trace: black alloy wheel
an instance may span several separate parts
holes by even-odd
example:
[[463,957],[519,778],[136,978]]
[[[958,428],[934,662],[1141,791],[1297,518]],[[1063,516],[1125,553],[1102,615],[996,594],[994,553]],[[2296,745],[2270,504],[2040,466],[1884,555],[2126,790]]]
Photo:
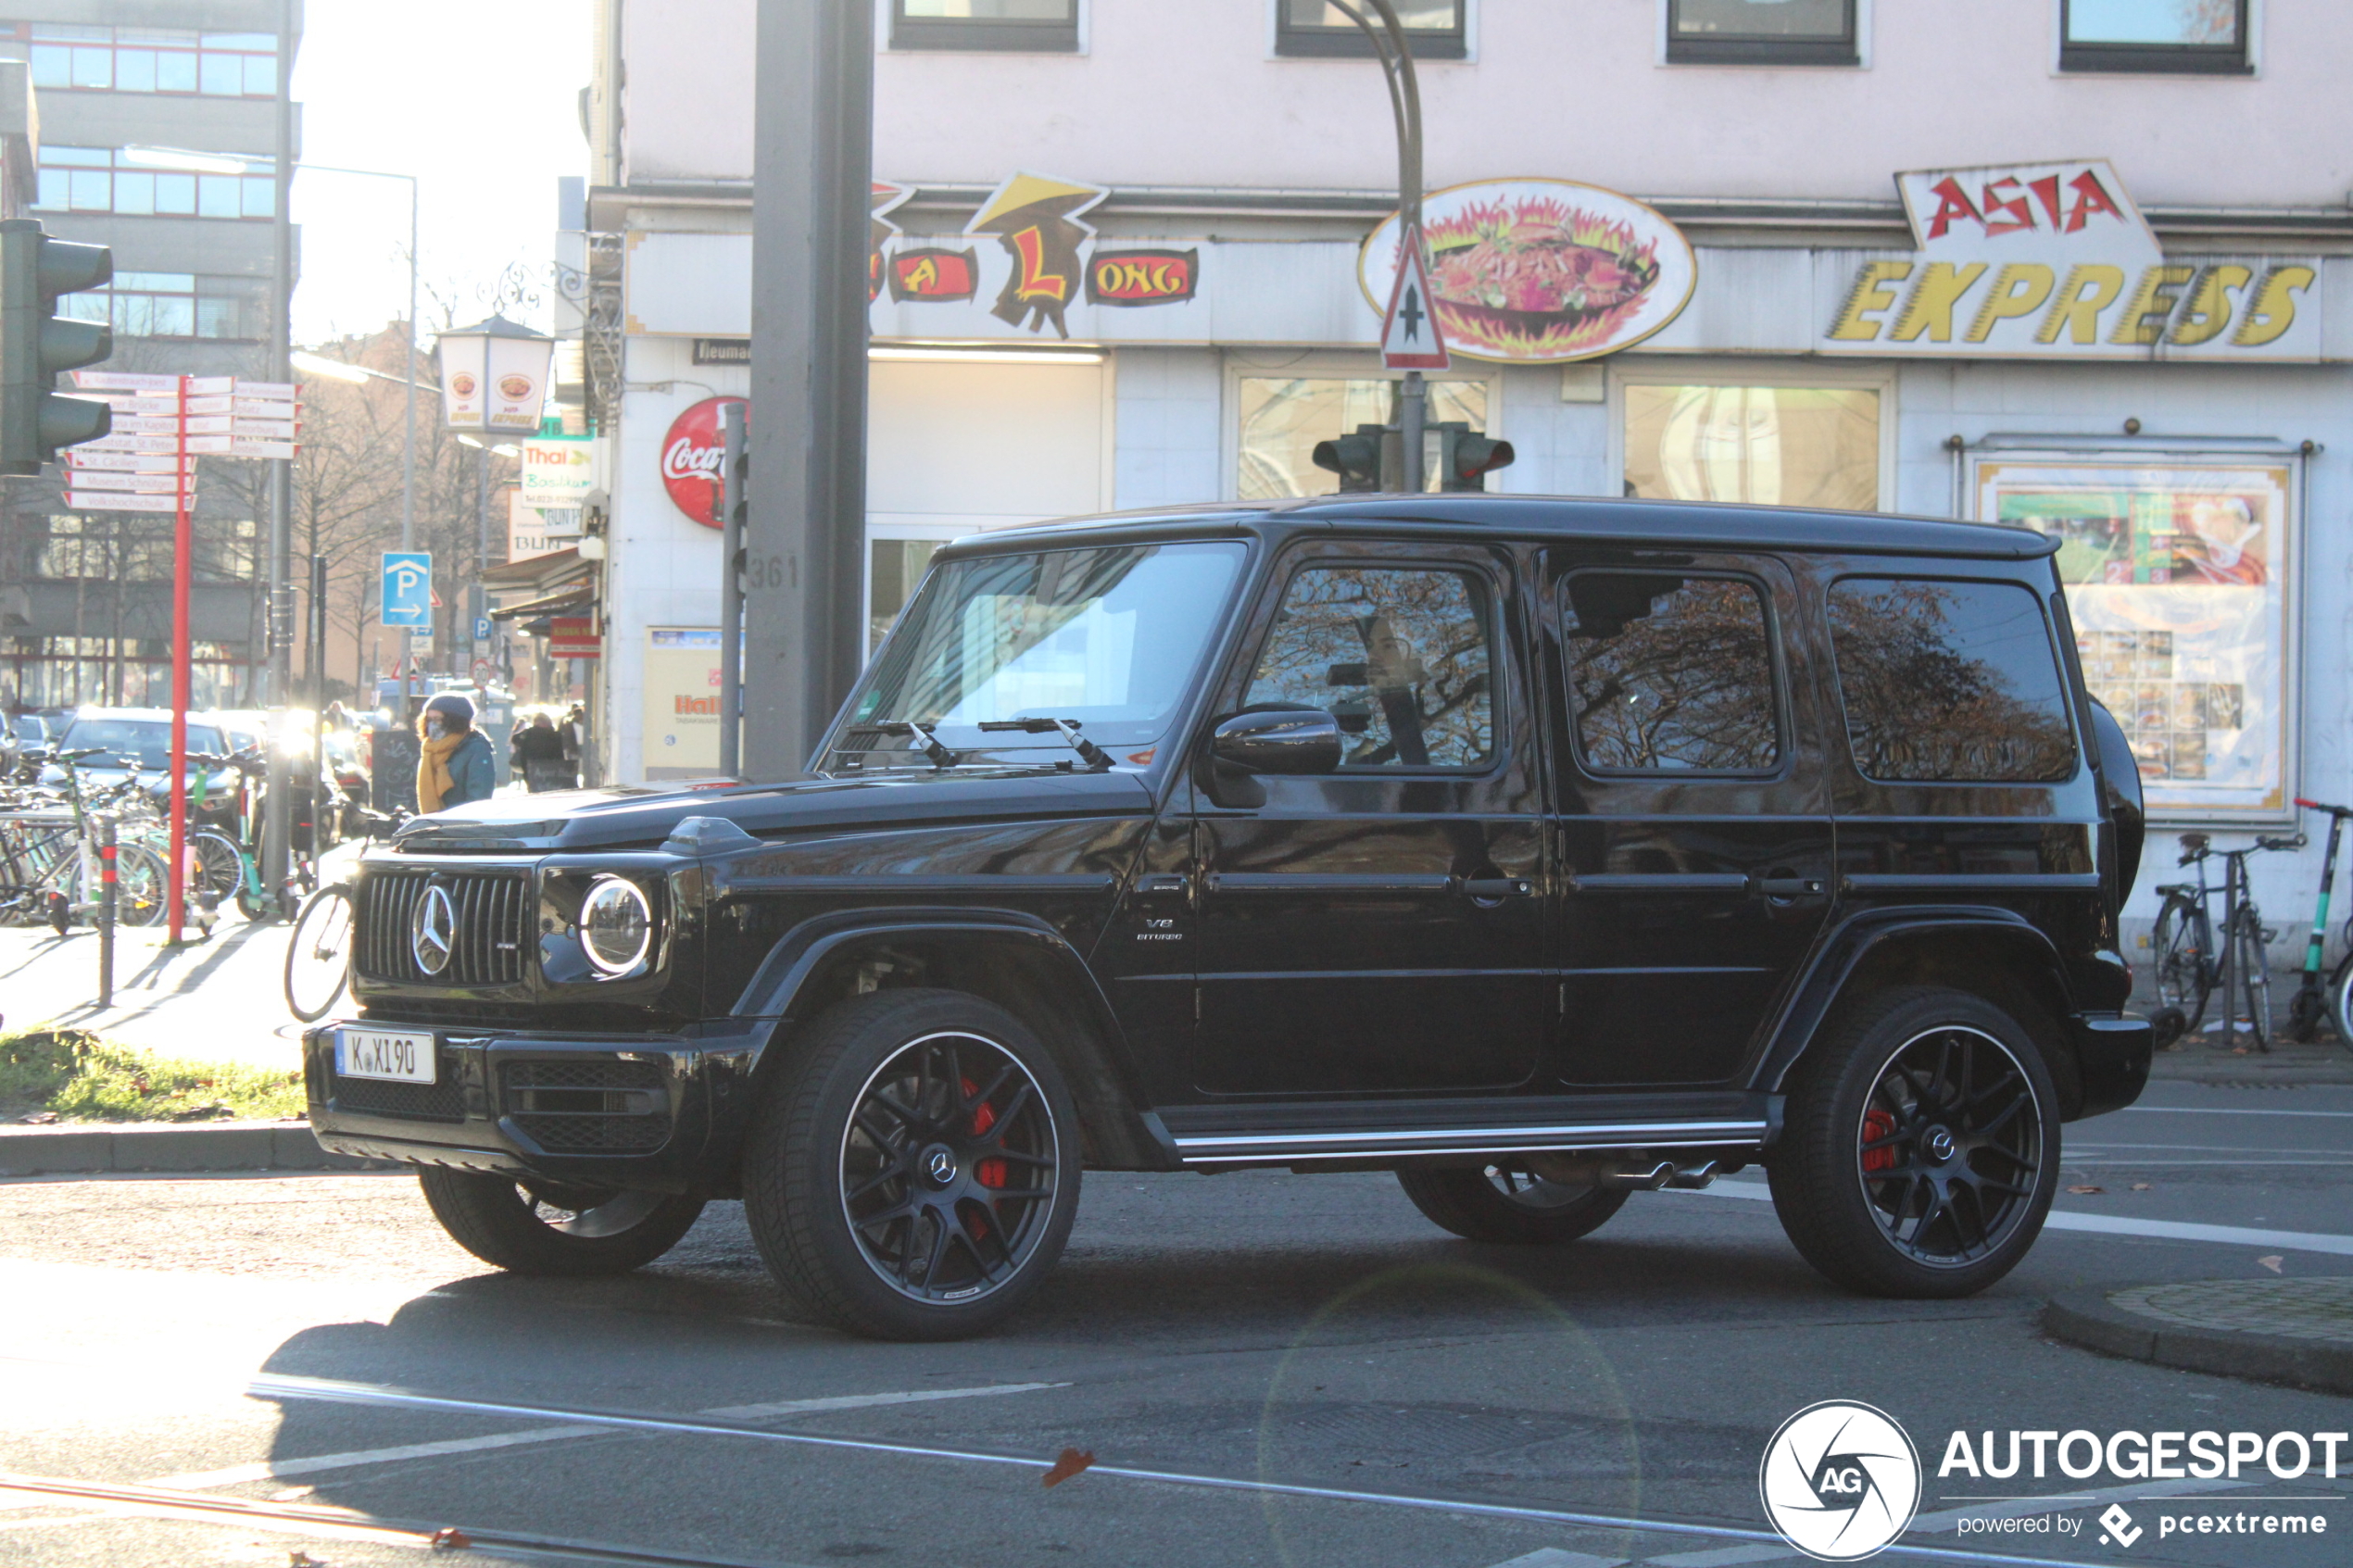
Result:
[[1629,1196],[1625,1190],[1548,1180],[1507,1160],[1477,1168],[1404,1168],[1396,1173],[1401,1187],[1425,1216],[1441,1227],[1469,1240],[1496,1244],[1530,1245],[1568,1243],[1591,1233],[1617,1213]]
[[666,1194],[555,1183],[542,1179],[423,1167],[418,1174],[429,1208],[449,1235],[471,1253],[504,1270],[528,1274],[582,1277],[624,1273],[661,1258],[687,1233],[703,1209],[703,1199]]
[[1792,1082],[1783,1135],[1768,1162],[1773,1200],[1790,1237],[1812,1265],[1840,1283],[1869,1294],[1921,1298],[1958,1297],[1982,1289],[2014,1267],[2039,1234],[2056,1185],[2059,1157],[2056,1091],[2040,1049],[2013,1018],[1981,997],[1942,988],[1910,987],[1880,994],[1855,1010],[1802,1062]]
[[1035,1289],[1060,1253],[1076,1210],[1080,1160],[1075,1108],[1049,1052],[1017,1019],[980,998],[938,989],[875,992],[840,1003],[814,1022],[789,1074],[774,1084],[747,1150],[746,1215],[772,1270],[789,1293],[818,1316],[856,1333],[898,1339],[946,1339],[977,1333],[1001,1320]]

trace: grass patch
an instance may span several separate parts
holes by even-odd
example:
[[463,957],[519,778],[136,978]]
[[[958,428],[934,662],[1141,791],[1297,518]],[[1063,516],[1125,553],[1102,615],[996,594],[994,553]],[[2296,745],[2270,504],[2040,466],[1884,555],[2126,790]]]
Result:
[[7,1119],[20,1122],[26,1110],[52,1112],[59,1122],[193,1122],[302,1117],[307,1110],[301,1073],[177,1060],[129,1048],[87,1031],[36,1029],[0,1035],[0,1104],[18,1109]]

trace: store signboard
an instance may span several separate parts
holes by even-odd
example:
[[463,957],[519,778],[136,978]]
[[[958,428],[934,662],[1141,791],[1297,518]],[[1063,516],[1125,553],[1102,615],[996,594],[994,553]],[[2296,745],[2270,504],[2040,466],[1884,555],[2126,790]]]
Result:
[[586,659],[601,657],[601,639],[595,618],[587,616],[573,617],[551,617],[548,650],[550,657],[563,659]]
[[711,776],[718,771],[721,681],[720,633],[716,628],[649,627],[644,665],[643,736],[645,774],[648,780]]
[[[1696,255],[1680,230],[1655,209],[1611,190],[1556,180],[1529,178],[1474,182],[1433,191],[1424,197],[1423,226],[1430,264],[1430,298],[1450,351],[1463,357],[1509,363],[1561,363],[1592,358],[1634,345],[1667,327],[1683,309],[1697,284]],[[1401,252],[1399,219],[1393,214],[1374,230],[1359,254],[1359,285],[1368,301],[1387,302],[1395,289]]]
[[2115,359],[2317,360],[2322,356],[2321,261],[2317,257],[2168,257],[2112,166],[2104,158],[1910,171],[1895,176],[1916,244],[1911,254],[1854,257],[1818,252],[1817,259],[1836,272],[1819,279],[1826,302],[1818,352],[1893,355]]
[[522,441],[521,495],[527,505],[544,508],[579,508],[586,495],[599,485],[597,440],[588,436],[558,436],[537,435]]
[[2217,454],[2166,456],[2037,453],[1982,456],[1975,463],[1976,515],[1985,520],[2035,528],[2060,540],[2057,558],[2088,686],[2122,723],[2139,759],[2150,812],[2164,819],[2224,823],[2281,821],[2292,784],[2288,725],[2293,688],[2291,622],[2297,476],[2290,460]]
[[568,538],[551,542],[546,515],[537,508],[525,504],[522,491],[510,492],[508,562],[512,563],[567,547],[573,542]]

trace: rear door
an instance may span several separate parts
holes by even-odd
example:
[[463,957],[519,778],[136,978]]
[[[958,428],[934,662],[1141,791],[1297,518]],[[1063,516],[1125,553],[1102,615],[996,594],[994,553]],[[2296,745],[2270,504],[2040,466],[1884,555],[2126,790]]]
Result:
[[1733,1080],[1765,1022],[1819,935],[1834,898],[1831,821],[1823,776],[1820,721],[1801,640],[1785,634],[1801,615],[1795,577],[1769,556],[1567,549],[1550,557],[1559,812],[1563,1046],[1560,1078],[1579,1086],[1707,1086]]

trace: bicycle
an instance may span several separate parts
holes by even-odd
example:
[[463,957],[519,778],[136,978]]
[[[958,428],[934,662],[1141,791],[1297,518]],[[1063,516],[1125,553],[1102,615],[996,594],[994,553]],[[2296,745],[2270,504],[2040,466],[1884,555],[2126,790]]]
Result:
[[2347,935],[2347,951],[2323,986],[2322,975],[2334,872],[2347,819],[2353,818],[2353,809],[2296,797],[2298,808],[2328,813],[2331,817],[2312,929],[2309,936],[2299,985],[2290,1008],[2290,1037],[2299,1042],[2316,1042],[2323,1020],[2330,1023],[2342,1042],[2353,1046],[2353,1015],[2347,1015],[2349,982],[2353,982],[2353,922],[2348,922]]
[[256,922],[273,918],[293,918],[299,902],[296,876],[273,897],[262,882],[254,846],[258,837],[253,780],[266,773],[267,762],[257,749],[229,754],[190,753],[187,759],[199,770],[188,804],[192,818],[202,807],[208,796],[210,776],[202,770],[216,768],[234,770],[237,775],[233,805],[234,836],[215,827],[192,830],[188,840],[194,859],[193,881],[208,911],[224,897],[232,897],[241,917]]
[[349,981],[354,926],[354,909],[350,885],[336,882],[318,889],[304,901],[293,925],[284,965],[284,990],[289,1009],[299,1021],[316,1022],[331,1010]]
[[[63,786],[33,792],[44,815],[12,824],[0,862],[5,862],[6,880],[0,912],[44,920],[58,935],[66,935],[77,919],[94,914],[101,906],[103,881],[98,814],[119,810],[136,821],[139,784],[136,766],[120,784],[85,795],[77,766],[105,750],[96,747],[55,754],[49,760],[64,771]],[[170,872],[167,859],[144,841],[144,828],[135,826],[128,836],[118,832],[116,921],[122,925],[144,926],[161,920]]]
[[[2226,1035],[2236,1031],[2233,1004],[2235,996],[2246,998],[2247,1026],[2255,1050],[2270,1051],[2270,975],[2267,945],[2275,933],[2263,927],[2259,911],[2251,896],[2246,862],[2253,853],[2300,848],[2305,839],[2259,836],[2251,848],[2214,850],[2207,834],[2183,834],[2181,866],[2197,868],[2197,884],[2160,884],[2157,890],[2166,897],[2155,930],[2155,982],[2163,1008],[2157,1020],[2161,1043],[2170,1045],[2197,1028],[2217,988],[2223,992],[2222,1021]],[[2208,907],[2214,890],[2207,883],[2204,862],[2218,856],[2225,861],[2221,944],[2218,947]]]

